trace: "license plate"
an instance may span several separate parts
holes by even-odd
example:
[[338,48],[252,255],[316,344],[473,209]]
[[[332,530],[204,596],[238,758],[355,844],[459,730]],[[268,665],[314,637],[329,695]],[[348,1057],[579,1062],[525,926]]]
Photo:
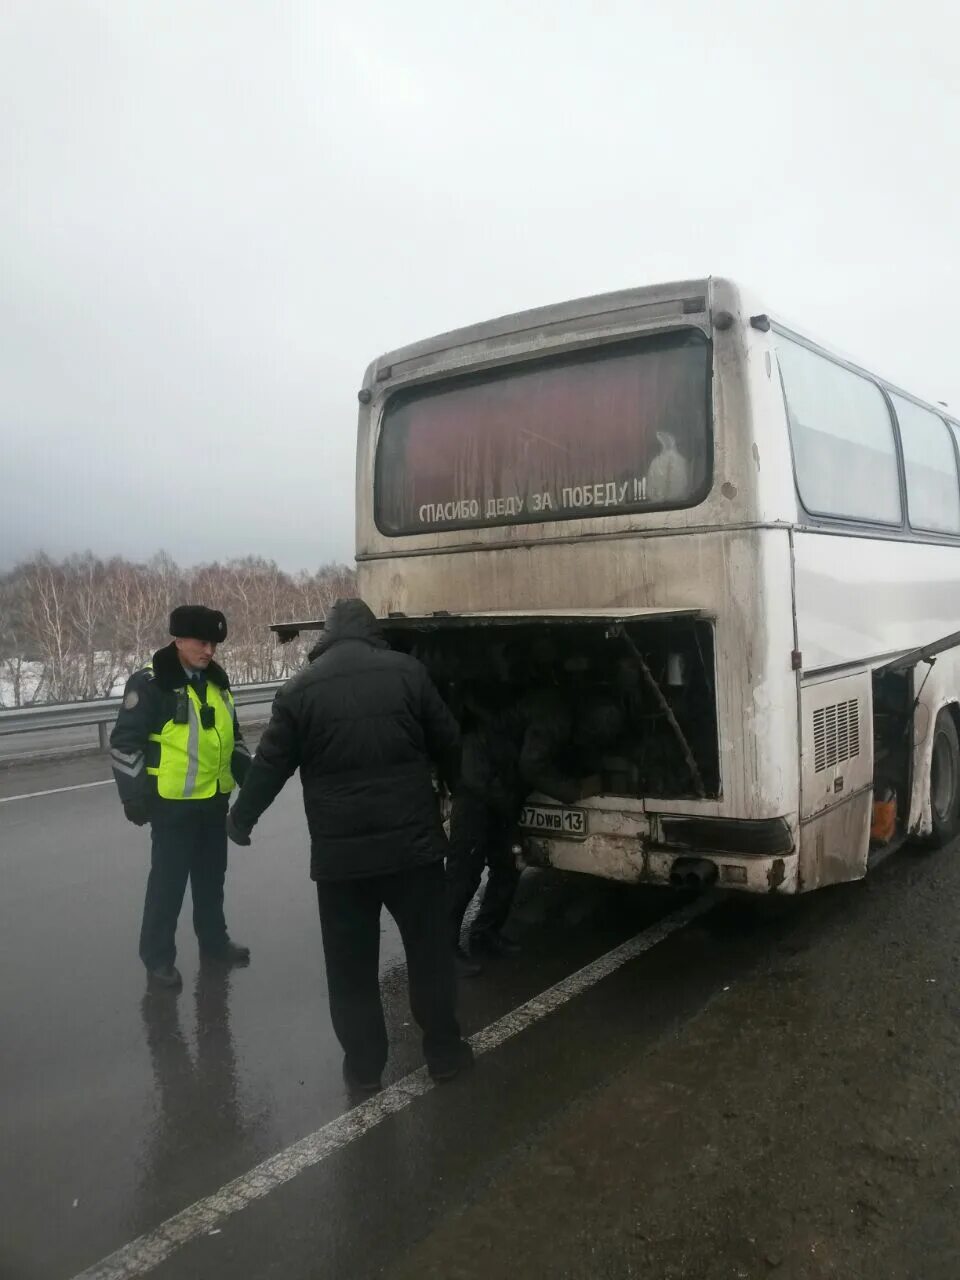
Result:
[[585,839],[587,834],[586,810],[558,806],[526,805],[521,814],[520,825],[523,830],[536,834],[555,835],[570,839]]

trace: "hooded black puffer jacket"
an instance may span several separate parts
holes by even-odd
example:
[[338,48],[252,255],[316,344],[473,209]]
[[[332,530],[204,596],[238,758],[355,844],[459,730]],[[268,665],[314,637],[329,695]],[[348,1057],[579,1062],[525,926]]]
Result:
[[435,767],[449,787],[457,782],[460,750],[458,725],[418,660],[390,650],[371,610],[360,600],[339,601],[328,618],[323,639],[311,655],[312,663],[279,690],[272,715],[233,811],[234,823],[249,831],[292,773],[299,767],[311,840],[311,874],[314,879],[343,879],[395,872],[443,858],[447,848],[432,780]]

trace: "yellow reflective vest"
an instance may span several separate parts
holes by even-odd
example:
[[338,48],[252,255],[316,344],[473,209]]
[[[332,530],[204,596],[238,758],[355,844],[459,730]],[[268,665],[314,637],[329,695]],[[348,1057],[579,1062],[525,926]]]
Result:
[[[156,776],[159,797],[169,800],[202,800],[221,794],[230,795],[235,785],[231,770],[234,747],[234,702],[232,693],[208,680],[203,703],[192,683],[186,680],[184,692],[177,691],[178,705],[186,711],[185,724],[169,719],[158,733],[150,733],[149,738],[160,746],[159,764],[155,767],[147,766],[146,773]],[[203,728],[203,706],[213,711],[211,728]]]

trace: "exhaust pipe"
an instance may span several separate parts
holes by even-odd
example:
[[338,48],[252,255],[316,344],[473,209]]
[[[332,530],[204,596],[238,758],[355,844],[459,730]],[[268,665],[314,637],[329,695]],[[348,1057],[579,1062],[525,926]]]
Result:
[[679,889],[700,891],[712,886],[718,878],[718,869],[715,863],[707,859],[688,857],[680,857],[675,860],[671,868],[670,877],[671,886]]

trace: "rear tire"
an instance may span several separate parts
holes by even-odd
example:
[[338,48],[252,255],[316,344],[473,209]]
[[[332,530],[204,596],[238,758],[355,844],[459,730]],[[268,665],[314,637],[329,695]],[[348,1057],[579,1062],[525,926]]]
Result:
[[930,791],[932,830],[928,842],[931,847],[939,848],[949,844],[960,835],[960,740],[952,710],[944,707],[939,713],[935,724],[931,764]]

